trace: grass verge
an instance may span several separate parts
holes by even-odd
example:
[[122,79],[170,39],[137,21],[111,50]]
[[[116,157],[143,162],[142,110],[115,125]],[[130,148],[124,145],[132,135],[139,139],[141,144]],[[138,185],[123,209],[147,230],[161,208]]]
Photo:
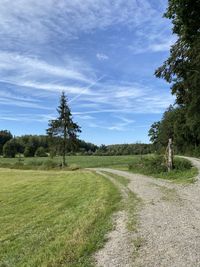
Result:
[[142,238],[135,233],[137,233],[138,221],[138,210],[141,206],[142,204],[142,200],[133,192],[128,188],[129,180],[130,179],[125,178],[125,177],[114,174],[109,173],[107,172],[103,172],[106,174],[110,176],[123,186],[124,190],[126,190],[126,198],[125,196],[122,202],[122,207],[126,212],[128,216],[127,225],[127,229],[132,233],[137,235],[134,235],[133,238],[133,261],[138,255],[138,251],[142,245],[144,241]]
[[124,187],[125,187],[126,192],[126,196],[123,200],[122,204],[122,208],[127,212],[128,216],[128,220],[127,227],[129,231],[135,232],[137,229],[137,213],[138,207],[142,204],[142,200],[133,192],[128,188],[129,180],[129,179],[119,175],[113,174],[109,172],[104,171],[105,174],[108,175],[113,178]]
[[162,157],[158,156],[147,156],[149,157],[135,158],[131,164],[129,164],[129,171],[136,173],[145,174],[143,175],[151,176],[156,178],[160,178],[170,180],[177,183],[191,183],[195,182],[198,172],[197,168],[193,167],[190,161],[186,159],[180,158],[175,158],[174,167],[173,171],[168,172],[164,163],[164,161]]
[[84,171],[68,172],[22,171],[1,169],[0,175],[0,266],[10,267],[11,266],[20,267],[31,266],[29,267],[50,266],[88,267],[92,265],[91,256],[95,250],[99,249],[104,243],[105,234],[112,228],[111,214],[118,209],[120,200],[121,199],[119,190],[108,180],[94,173]]

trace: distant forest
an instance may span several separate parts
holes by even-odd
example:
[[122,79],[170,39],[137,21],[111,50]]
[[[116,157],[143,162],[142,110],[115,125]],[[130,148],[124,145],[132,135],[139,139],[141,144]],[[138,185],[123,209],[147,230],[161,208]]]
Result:
[[[25,157],[37,157],[58,156],[62,154],[62,151],[59,150],[59,146],[55,146],[51,147],[51,143],[47,135],[26,135],[18,137],[14,137],[9,131],[5,130],[0,130],[0,155],[12,158],[21,155]],[[131,155],[146,154],[151,153],[152,146],[149,144],[143,144],[139,143],[133,144],[109,145],[107,146],[103,145],[99,146],[77,139],[75,143],[68,143],[67,148],[66,155],[105,155]]]

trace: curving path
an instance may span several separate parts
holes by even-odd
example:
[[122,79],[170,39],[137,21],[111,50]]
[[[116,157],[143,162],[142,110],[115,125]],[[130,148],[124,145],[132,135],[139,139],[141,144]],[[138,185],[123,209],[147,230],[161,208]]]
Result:
[[[135,192],[143,201],[143,205],[138,214],[139,222],[137,236],[141,241],[140,247],[137,254],[137,257],[133,260],[131,252],[134,249],[125,226],[126,220],[123,213],[121,218],[119,212],[116,219],[116,229],[108,235],[109,240],[105,247],[100,251],[96,255],[97,266],[110,267],[124,266],[157,267],[200,267],[200,178],[195,184],[187,185],[179,185],[166,181],[152,178],[137,174],[134,174],[122,171],[104,168],[95,170],[100,173],[103,171],[125,177],[130,180],[128,187],[131,191]],[[189,158],[198,169],[200,170],[200,159]]]

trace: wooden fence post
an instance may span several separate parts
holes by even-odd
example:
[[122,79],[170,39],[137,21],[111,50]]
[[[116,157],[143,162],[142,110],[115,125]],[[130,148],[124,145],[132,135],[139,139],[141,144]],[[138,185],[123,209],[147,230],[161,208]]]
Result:
[[168,158],[167,156],[168,160],[167,162],[168,172],[172,170],[173,168],[173,146],[172,148],[173,143],[171,138],[170,137],[168,144]]

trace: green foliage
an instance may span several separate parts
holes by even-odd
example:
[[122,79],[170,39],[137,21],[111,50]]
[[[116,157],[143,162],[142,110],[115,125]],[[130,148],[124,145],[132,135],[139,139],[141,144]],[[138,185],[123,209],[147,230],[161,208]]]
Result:
[[3,156],[6,157],[10,158],[14,158],[17,153],[21,153],[23,148],[22,147],[20,143],[19,143],[17,139],[13,138],[6,142],[4,146],[3,147]]
[[169,58],[164,63],[156,72],[156,77],[163,78],[168,82],[172,84],[171,89],[173,94],[176,95],[176,102],[178,106],[177,112],[172,112],[168,114],[174,116],[171,122],[167,122],[167,118],[163,119],[161,124],[168,123],[164,127],[164,129],[160,129],[162,135],[168,137],[169,133],[165,129],[171,129],[177,143],[178,151],[185,153],[195,154],[196,147],[200,147],[200,96],[199,92],[200,84],[200,18],[199,14],[200,10],[200,1],[198,0],[190,1],[192,0],[169,0],[169,4],[167,12],[165,14],[166,17],[172,20],[173,26],[173,32],[177,34],[178,38],[177,42],[171,47]]
[[150,157],[144,157],[136,162],[129,164],[129,170],[136,169],[140,169],[142,172],[150,174],[156,173],[167,172],[167,169],[164,158],[163,156],[154,156]]
[[95,155],[99,155],[103,156],[107,155],[108,156],[127,155],[142,155],[151,153],[152,149],[152,146],[149,144],[135,143],[137,144],[125,144],[107,145],[109,146],[101,145],[99,148],[95,153]]
[[154,122],[151,126],[150,131],[149,129],[149,134],[148,134],[150,138],[150,141],[155,145],[157,145],[158,141],[160,126],[160,121],[156,122]]
[[176,170],[185,171],[183,170],[188,170],[192,168],[192,166],[191,162],[185,159],[181,158],[175,158],[174,161],[174,169]]
[[[186,119],[185,108],[181,107],[170,107],[164,114],[160,122],[159,123],[159,127],[157,131],[156,137],[153,144],[157,151],[161,153],[164,153],[165,149],[166,149],[169,138],[172,138],[173,140],[174,149],[176,154],[184,154],[194,156],[200,156],[200,146],[194,136],[193,132],[192,132],[187,124]],[[151,128],[149,132],[150,133],[152,133],[153,129]]]
[[188,160],[181,158],[175,158],[174,163],[174,169],[170,172],[168,172],[166,165],[165,160],[163,156],[148,156],[150,157],[137,158],[130,164],[129,165],[129,170],[132,172],[139,173],[152,176],[157,178],[161,178],[171,180],[173,180],[177,182],[194,182],[195,178],[196,177],[198,173],[197,169],[192,167],[192,164]]
[[[77,124],[73,122],[71,111],[68,105],[66,96],[64,92],[63,92],[60,99],[60,104],[57,109],[58,115],[57,119],[49,121],[49,128],[47,129],[47,133],[49,137],[51,144],[51,145],[54,150],[56,146],[58,146],[61,153],[60,154],[63,158],[63,166],[67,165],[66,164],[66,156],[68,146],[73,147],[71,148],[76,147],[77,143],[77,134],[81,132],[80,128]],[[57,137],[57,139],[54,138]],[[56,141],[58,142],[53,142]]]
[[43,147],[40,147],[36,150],[35,155],[37,157],[48,157],[48,155]]
[[13,138],[12,134],[8,131],[6,130],[1,130],[0,133],[0,155],[2,155],[3,151],[3,147],[6,143],[7,142]]
[[[127,168],[128,164],[132,162],[136,156],[69,156],[68,159],[68,168],[75,165],[80,168],[105,167],[123,167]],[[49,161],[49,158],[39,158],[35,157],[33,158],[24,158],[23,164],[27,167],[25,168],[34,169],[39,169],[44,162]],[[6,165],[6,167],[13,168],[13,164],[19,160],[17,158],[13,159],[1,158],[0,161],[0,167]],[[58,169],[60,169],[61,161],[62,161],[61,157],[56,157],[52,160],[56,164]]]
[[27,145],[25,148],[24,153],[24,157],[33,157],[35,154],[35,147],[30,145]]
[[14,142],[10,142],[10,141],[6,143],[3,148],[3,153],[4,157],[10,158],[14,158],[17,152],[16,149],[15,144],[12,143]]
[[111,217],[112,213],[118,209],[121,197],[117,188],[108,180],[94,173],[82,171],[72,172],[62,172],[28,171],[24,172],[20,171],[1,170],[0,175],[0,186],[1,190],[0,195],[1,202],[0,231],[1,240],[0,253],[0,266],[13,266],[18,267],[27,266],[31,267],[38,266],[65,266],[72,267],[77,266],[88,267],[92,266],[92,256],[95,251],[103,246],[105,239],[105,234],[112,228]]

